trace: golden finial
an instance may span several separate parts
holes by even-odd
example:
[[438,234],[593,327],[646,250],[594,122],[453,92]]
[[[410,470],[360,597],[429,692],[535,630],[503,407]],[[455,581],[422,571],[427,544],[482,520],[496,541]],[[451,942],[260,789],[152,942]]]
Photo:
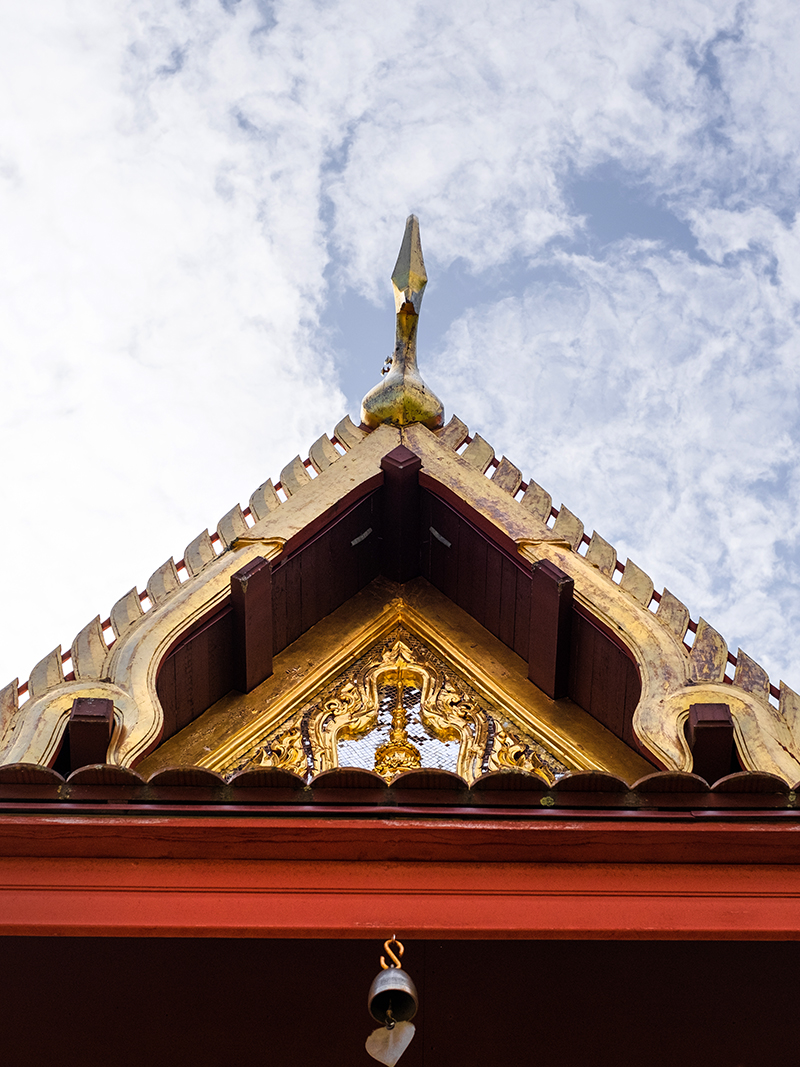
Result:
[[363,398],[361,412],[361,421],[367,427],[374,428],[383,423],[399,426],[422,423],[432,430],[440,428],[444,420],[443,404],[424,383],[417,368],[416,343],[418,320],[423,294],[427,281],[419,232],[419,219],[413,214],[407,220],[404,236],[392,277],[396,311],[396,339],[395,348],[383,380]]

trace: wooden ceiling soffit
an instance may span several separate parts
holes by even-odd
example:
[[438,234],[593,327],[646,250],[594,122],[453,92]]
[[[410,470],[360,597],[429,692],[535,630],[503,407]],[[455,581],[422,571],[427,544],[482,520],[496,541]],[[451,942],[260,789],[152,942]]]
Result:
[[[12,707],[5,689],[2,693],[3,701],[0,743],[0,762],[50,765],[57,755],[74,700],[78,698],[111,699],[114,706],[114,727],[107,758],[109,763],[130,767],[156,746],[163,730],[163,713],[155,688],[160,662],[181,637],[230,597],[232,576],[257,557],[271,560],[314,534],[358,496],[383,482],[380,459],[400,443],[400,431],[383,425],[367,436],[344,420],[336,430],[348,451],[306,484],[293,486],[286,500],[271,509],[257,504],[252,513],[263,515],[251,528],[225,515],[219,537],[226,548],[217,556],[195,552],[186,581],[165,583],[161,567],[147,586],[154,585],[149,610],[142,611],[137,591],[133,590],[111,610],[116,639],[104,655],[101,648],[90,672],[87,667],[73,680],[64,679],[59,656],[58,670],[49,670],[47,685],[39,684],[40,669],[25,704]],[[174,578],[174,566],[167,571]]]
[[641,676],[642,694],[633,716],[633,730],[638,741],[665,769],[687,772],[693,769],[693,757],[685,729],[692,705],[716,704],[729,708],[739,760],[744,769],[776,774],[790,784],[800,778],[800,697],[782,683],[779,708],[770,703],[768,678],[761,668],[740,651],[734,679],[724,678],[728,652],[723,638],[701,618],[691,649],[684,642],[689,612],[666,589],[657,603],[650,578],[629,559],[618,584],[614,567],[578,551],[581,538],[547,525],[546,508],[528,508],[524,499],[519,501],[464,456],[443,448],[436,436],[420,424],[403,429],[403,443],[422,459],[421,484],[458,509],[468,508],[470,521],[506,550],[517,550],[531,564],[547,559],[574,581],[574,601],[616,635],[632,655]]
[[568,770],[604,770],[633,780],[651,767],[570,700],[552,701],[527,679],[527,663],[421,578],[401,586],[381,577],[275,657],[273,675],[249,694],[231,693],[151,754],[138,769],[147,776],[166,766],[200,765],[227,775],[247,766],[272,764],[309,777],[335,768],[350,750],[347,741],[376,749],[375,764],[387,780],[413,763],[390,763],[396,752],[381,760],[376,730],[378,698],[389,699],[400,670],[408,688],[416,690],[419,724],[409,720],[407,743],[423,750],[423,766],[438,742],[448,742],[452,769],[469,782],[492,770],[524,769],[549,781]]

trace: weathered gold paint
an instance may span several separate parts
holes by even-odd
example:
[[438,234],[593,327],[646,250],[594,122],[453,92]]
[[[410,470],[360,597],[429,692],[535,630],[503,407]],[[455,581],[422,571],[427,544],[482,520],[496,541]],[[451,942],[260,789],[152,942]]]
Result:
[[367,394],[362,402],[361,419],[365,426],[373,428],[383,423],[398,426],[420,423],[433,430],[440,428],[444,420],[443,404],[426,385],[418,371],[416,350],[419,313],[427,278],[423,261],[418,219],[413,214],[407,221],[404,238],[392,277],[396,309],[396,343],[389,370],[384,379]]

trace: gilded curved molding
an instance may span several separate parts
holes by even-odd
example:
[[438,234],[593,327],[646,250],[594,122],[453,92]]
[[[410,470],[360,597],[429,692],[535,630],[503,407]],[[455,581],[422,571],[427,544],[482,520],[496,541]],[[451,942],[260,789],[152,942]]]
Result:
[[270,560],[281,552],[283,539],[249,540],[240,550],[225,552],[201,574],[188,581],[182,589],[161,607],[154,608],[112,646],[106,668],[110,681],[129,695],[135,708],[135,714],[122,716],[114,731],[107,757],[109,763],[130,767],[158,742],[163,728],[163,710],[157,695],[156,682],[161,663],[171,646],[197,622],[214,610],[230,593],[230,577],[256,555]]
[[518,539],[520,553],[529,560],[548,559],[575,580],[575,599],[617,635],[634,657],[641,678],[642,692],[632,720],[637,739],[668,769],[690,772],[694,762],[683,731],[691,703],[727,703],[734,721],[734,735],[743,767],[775,774],[794,785],[800,778],[800,750],[782,714],[759,694],[721,681],[725,658],[711,639],[719,636],[701,620],[695,642],[698,654],[692,659],[680,638],[651,611],[564,544]]
[[20,716],[9,727],[4,738],[2,763],[26,763],[48,765],[56,756],[74,700],[81,697],[111,699],[114,704],[114,736],[118,734],[124,721],[132,722],[137,719],[138,710],[132,697],[124,688],[110,682],[89,682],[75,681],[65,683],[23,706],[24,715]]
[[166,602],[143,614],[111,647],[100,670],[102,680],[78,680],[61,683],[25,703],[8,724],[2,742],[2,763],[22,762],[47,765],[55,758],[73,702],[77,697],[98,697],[112,699],[114,704],[114,726],[106,762],[130,767],[158,742],[163,728],[163,711],[156,690],[156,681],[161,662],[171,646],[188,630],[229,596],[231,575],[257,555],[273,559],[281,550],[283,539],[261,540],[236,551],[226,552],[200,575],[188,580],[183,587]]

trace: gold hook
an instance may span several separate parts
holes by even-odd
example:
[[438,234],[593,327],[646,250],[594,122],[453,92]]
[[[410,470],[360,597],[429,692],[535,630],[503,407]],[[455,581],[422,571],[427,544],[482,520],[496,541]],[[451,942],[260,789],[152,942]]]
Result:
[[[404,946],[394,935],[384,943],[384,950],[390,958],[393,963],[387,964],[383,955],[381,955],[380,960],[382,969],[386,970],[391,968],[402,969],[402,965],[400,959],[404,953]],[[398,955],[389,946],[396,943],[398,950]]]

